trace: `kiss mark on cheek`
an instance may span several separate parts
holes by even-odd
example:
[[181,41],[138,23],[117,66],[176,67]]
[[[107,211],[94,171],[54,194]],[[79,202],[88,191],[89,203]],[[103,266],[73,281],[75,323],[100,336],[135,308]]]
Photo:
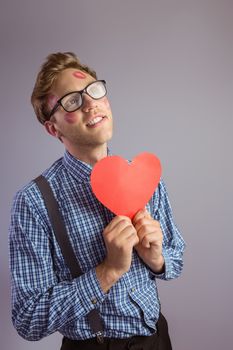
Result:
[[58,97],[54,95],[50,95],[48,98],[48,104],[51,109],[54,107],[58,99]]
[[77,118],[76,114],[74,113],[66,113],[64,116],[65,121],[70,124],[74,124],[76,122]]
[[85,79],[86,78],[86,74],[81,71],[75,71],[73,74],[73,76],[79,79]]

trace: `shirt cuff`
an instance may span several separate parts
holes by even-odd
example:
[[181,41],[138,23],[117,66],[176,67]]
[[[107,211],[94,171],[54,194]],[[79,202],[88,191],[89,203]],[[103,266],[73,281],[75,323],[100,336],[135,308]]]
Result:
[[91,311],[93,309],[99,306],[104,300],[106,296],[106,295],[102,290],[100,286],[99,282],[97,278],[95,268],[91,269],[91,270],[77,278],[76,278],[78,293],[79,293],[79,297],[84,308],[87,313]]
[[166,252],[167,251],[163,251],[164,262],[165,266],[165,271],[163,273],[159,274],[157,274],[150,269],[150,273],[156,278],[164,280],[170,280],[172,277],[172,265],[171,260],[169,256]]

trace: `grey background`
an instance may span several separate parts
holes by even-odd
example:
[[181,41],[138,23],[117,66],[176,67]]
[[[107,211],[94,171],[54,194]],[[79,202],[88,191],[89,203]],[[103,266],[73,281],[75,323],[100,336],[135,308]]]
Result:
[[232,142],[233,34],[233,1],[229,0],[166,0],[156,1],[70,0],[64,1],[56,0],[2,0],[0,12],[1,91],[0,95],[1,125],[0,149],[1,155],[1,182],[0,205],[1,224],[0,267],[1,350],[50,349],[59,349],[61,336],[57,333],[39,342],[27,342],[19,337],[11,324],[10,305],[10,284],[8,266],[8,228],[13,194],[31,179],[39,174],[63,153],[62,145],[46,133],[41,125],[37,122],[30,104],[30,97],[38,69],[46,56],[51,52],[71,50],[77,53],[83,61],[96,69],[100,78],[107,79],[109,94],[115,120],[115,133],[110,145],[112,152],[128,159],[143,151],[153,152],[160,158],[163,166],[163,176],[167,185],[176,220],[187,243],[184,273],[178,280],[159,283],[163,311],[168,318],[174,350],[211,349],[232,349],[232,297],[233,293],[232,272],[232,199],[233,191]]

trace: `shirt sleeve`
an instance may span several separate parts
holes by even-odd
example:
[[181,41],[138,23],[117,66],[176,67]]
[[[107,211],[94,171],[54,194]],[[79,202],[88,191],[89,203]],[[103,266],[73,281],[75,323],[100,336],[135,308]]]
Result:
[[152,271],[151,272],[154,276],[154,277],[165,280],[170,280],[179,277],[182,271],[183,267],[183,254],[185,247],[185,243],[183,239],[179,230],[174,222],[172,210],[165,185],[162,179],[159,184],[158,188],[155,194],[152,199],[153,206],[154,210],[153,215],[155,219],[159,221],[163,234],[163,255],[165,262],[165,271],[161,274],[157,274]]
[[19,335],[28,340],[38,340],[62,328],[75,319],[79,319],[86,316],[92,309],[97,308],[104,300],[106,296],[101,289],[94,268],[76,279],[59,282],[53,267],[53,260],[51,254],[51,242],[47,231],[40,217],[31,205],[24,193],[20,192],[15,197],[12,211],[9,238],[10,254],[10,263],[12,286],[12,321]]

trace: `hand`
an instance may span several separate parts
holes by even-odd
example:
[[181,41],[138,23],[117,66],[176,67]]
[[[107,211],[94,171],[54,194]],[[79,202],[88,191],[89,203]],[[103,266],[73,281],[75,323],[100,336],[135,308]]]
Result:
[[121,275],[129,270],[131,265],[132,256],[132,252],[133,248],[139,241],[136,231],[131,221],[128,217],[122,216],[116,216],[109,224],[104,230],[103,235],[106,247],[107,252],[107,256],[105,260],[105,264],[109,267],[113,269]]
[[136,230],[139,239],[139,243],[134,247],[140,257],[154,272],[159,273],[163,272],[164,266],[164,259],[162,255],[162,248],[163,236],[159,221],[154,220],[146,209],[144,209],[135,214],[132,222]]
[[125,273],[130,269],[132,259],[132,255],[133,247],[138,244],[139,240],[137,233],[131,221],[128,217],[122,216],[116,216],[106,227],[103,232],[103,236],[106,247],[107,253],[105,260],[99,265],[96,268],[97,277],[103,290],[106,291]]

